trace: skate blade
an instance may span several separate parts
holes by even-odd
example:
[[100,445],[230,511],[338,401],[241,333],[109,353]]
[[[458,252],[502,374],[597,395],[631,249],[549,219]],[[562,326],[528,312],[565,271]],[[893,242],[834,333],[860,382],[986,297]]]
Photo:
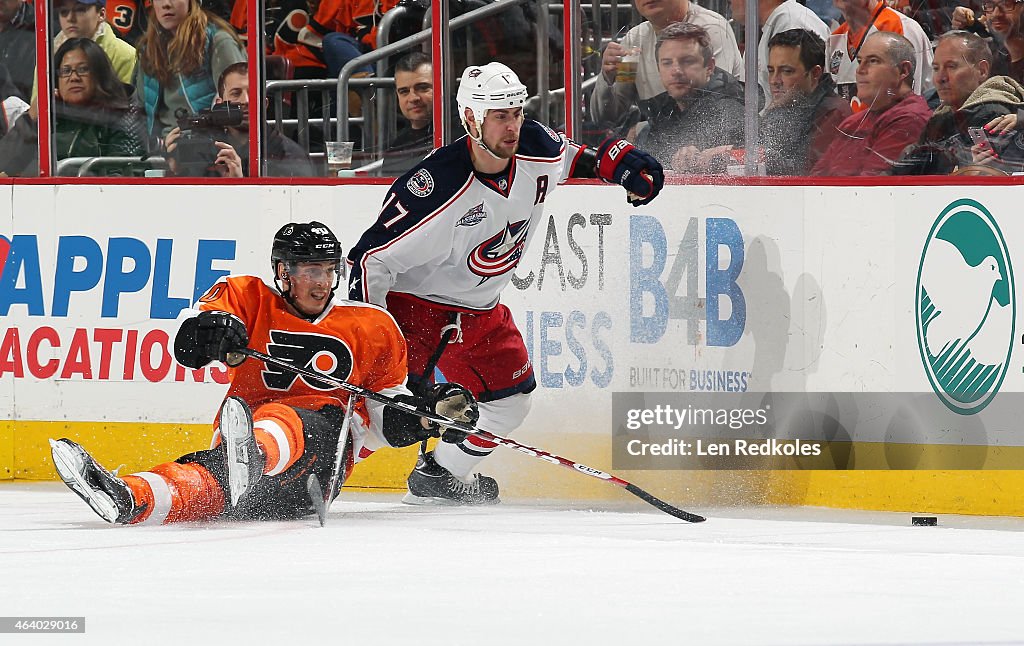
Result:
[[219,428],[224,441],[227,455],[228,484],[231,506],[235,507],[250,488],[249,475],[249,463],[250,457],[246,440],[252,432],[252,419],[247,407],[235,398],[231,397],[226,399],[221,409]]
[[491,505],[500,503],[500,498],[473,503],[461,502],[445,498],[424,496],[418,496],[407,490],[401,501],[404,504],[420,506],[434,506],[457,507],[478,506]]
[[117,507],[113,500],[104,494],[98,492],[91,488],[81,475],[78,467],[83,459],[80,453],[66,443],[49,439],[50,446],[55,468],[62,481],[75,493],[89,505],[101,518],[110,523],[115,523],[118,515]]

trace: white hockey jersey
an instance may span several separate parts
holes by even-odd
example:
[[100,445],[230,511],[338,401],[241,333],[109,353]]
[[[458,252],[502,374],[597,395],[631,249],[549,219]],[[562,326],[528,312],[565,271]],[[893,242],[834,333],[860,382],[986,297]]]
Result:
[[472,165],[469,147],[475,145],[467,136],[437,150],[392,185],[375,224],[366,231],[348,254],[350,299],[384,305],[388,291],[405,293],[439,305],[472,311],[485,311],[495,307],[523,253],[535,235],[547,195],[569,176],[584,147],[532,120],[525,120],[520,133],[519,150],[504,172],[492,175],[478,173]]

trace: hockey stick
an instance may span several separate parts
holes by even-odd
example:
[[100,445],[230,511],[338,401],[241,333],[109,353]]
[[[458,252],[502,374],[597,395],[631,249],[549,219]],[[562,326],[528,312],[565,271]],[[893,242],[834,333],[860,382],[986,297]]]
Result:
[[670,515],[691,523],[703,522],[707,518],[680,509],[661,500],[629,482],[618,477],[568,459],[465,424],[435,413],[421,410],[413,405],[324,374],[296,366],[291,363],[249,348],[243,348],[235,352],[262,361],[266,364],[280,367],[306,378],[333,385],[352,394],[422,417],[441,426],[479,437],[499,445],[511,448],[525,454],[619,486],[645,502]]
[[336,454],[326,489],[322,489],[317,475],[313,472],[307,480],[307,491],[318,517],[321,527],[325,526],[327,512],[333,500],[332,496],[336,488],[343,468],[344,454],[348,447],[349,435],[349,430],[354,409],[355,400],[357,396],[353,392],[350,396],[345,408],[345,413],[336,449]]

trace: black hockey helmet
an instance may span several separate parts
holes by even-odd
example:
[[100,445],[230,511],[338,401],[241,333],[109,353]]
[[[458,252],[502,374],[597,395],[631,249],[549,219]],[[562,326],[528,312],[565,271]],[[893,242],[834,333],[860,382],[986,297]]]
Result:
[[275,235],[272,247],[271,260],[272,268],[276,276],[277,262],[307,262],[334,261],[340,266],[343,252],[340,241],[326,225],[316,221],[306,223],[290,223],[283,226]]
[[[283,226],[276,234],[272,245],[271,262],[274,280],[285,300],[296,307],[287,276],[293,270],[290,266],[295,263],[332,261],[335,266],[335,282],[331,289],[332,296],[339,286],[342,276],[342,248],[339,240],[327,226],[317,221],[306,223],[290,223]],[[278,277],[278,262],[285,262],[286,274],[284,279]],[[299,312],[309,320],[314,320],[320,313],[313,315]]]

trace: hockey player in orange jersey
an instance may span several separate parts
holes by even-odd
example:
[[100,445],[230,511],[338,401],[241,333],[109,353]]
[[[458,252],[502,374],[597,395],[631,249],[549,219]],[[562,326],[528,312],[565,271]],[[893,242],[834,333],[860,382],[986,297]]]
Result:
[[[225,515],[241,518],[290,518],[314,512],[304,484],[314,472],[322,483],[329,483],[348,397],[331,386],[233,352],[247,346],[297,365],[416,405],[420,409],[475,423],[478,407],[472,395],[458,384],[441,384],[422,397],[414,397],[406,387],[406,344],[393,318],[383,308],[334,297],[340,280],[342,251],[339,241],[325,225],[315,222],[284,225],[275,237],[271,257],[276,289],[254,276],[230,276],[219,281],[200,300],[198,314],[183,321],[174,341],[175,359],[193,369],[218,359],[230,366],[230,387],[217,418],[212,447],[132,475],[118,476],[105,470],[79,445],[69,439],[50,440],[54,462],[61,479],[105,520],[124,524],[193,521]],[[418,415],[356,398],[340,484],[356,463],[379,448],[407,446],[439,433]]]

